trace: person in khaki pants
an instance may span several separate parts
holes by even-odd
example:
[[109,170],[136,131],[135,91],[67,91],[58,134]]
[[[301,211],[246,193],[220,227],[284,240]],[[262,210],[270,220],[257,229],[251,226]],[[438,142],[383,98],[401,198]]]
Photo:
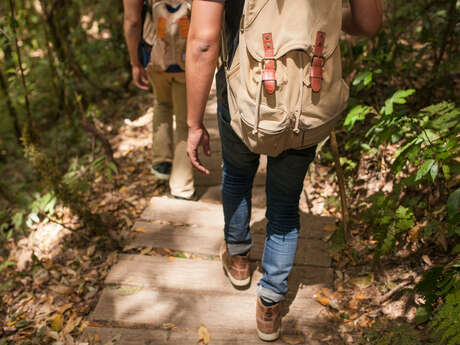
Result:
[[[196,200],[193,176],[193,169],[186,152],[186,146],[188,127],[186,123],[187,110],[185,76],[184,70],[177,65],[168,66],[164,72],[152,68],[151,64],[144,68],[139,59],[138,48],[142,30],[142,18],[143,0],[123,0],[124,8],[124,29],[132,70],[133,81],[138,88],[145,90],[149,90],[148,81],[152,86],[155,97],[153,119],[152,171],[155,176],[162,180],[169,180],[171,194],[177,199]],[[175,137],[173,131],[173,114],[175,114]]]

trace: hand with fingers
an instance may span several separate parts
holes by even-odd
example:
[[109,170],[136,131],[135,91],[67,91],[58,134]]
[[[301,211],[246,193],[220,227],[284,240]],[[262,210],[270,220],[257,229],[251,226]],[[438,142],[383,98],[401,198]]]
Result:
[[132,75],[134,84],[139,88],[143,90],[149,90],[149,87],[147,75],[145,68],[141,65],[140,64],[136,65],[132,65]]
[[203,151],[206,156],[210,156],[211,152],[209,142],[209,135],[204,125],[199,126],[201,127],[189,127],[187,143],[187,153],[191,162],[193,166],[204,174],[209,175],[210,171],[205,167],[201,164],[198,154],[199,145],[203,147]]

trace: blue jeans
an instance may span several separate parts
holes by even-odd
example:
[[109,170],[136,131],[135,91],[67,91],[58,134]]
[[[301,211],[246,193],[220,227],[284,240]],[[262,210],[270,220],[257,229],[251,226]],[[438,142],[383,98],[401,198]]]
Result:
[[[267,202],[266,217],[268,221],[266,239],[262,263],[264,274],[258,285],[258,295],[268,302],[278,302],[283,300],[288,288],[287,280],[294,263],[300,225],[298,208],[300,195],[303,188],[303,182],[309,165],[315,157],[316,146],[307,149],[295,150],[286,150],[276,157],[268,157],[266,183],[266,196]],[[231,128],[229,111],[227,107],[218,104],[218,119],[222,145],[223,167],[222,197],[225,223],[225,239],[229,254],[234,255],[247,253],[252,248],[252,240],[249,226],[251,214],[251,199],[253,180],[259,164],[259,155],[250,151]]]

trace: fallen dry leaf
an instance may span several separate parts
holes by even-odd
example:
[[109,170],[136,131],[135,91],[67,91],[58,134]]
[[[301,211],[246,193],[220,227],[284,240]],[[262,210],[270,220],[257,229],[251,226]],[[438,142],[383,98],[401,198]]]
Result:
[[294,335],[283,335],[281,336],[281,340],[286,343],[292,345],[304,344],[305,340],[305,337],[301,334],[298,334]]
[[80,323],[82,319],[82,317],[76,317],[76,315],[72,315],[72,316],[66,324],[62,331],[62,333],[67,334],[72,332]]
[[120,288],[116,290],[116,293],[120,296],[128,296],[133,295],[141,291],[144,288],[141,286],[121,286]]
[[87,326],[92,327],[101,327],[105,326],[103,324],[92,321],[88,321],[86,322]]
[[198,343],[200,343],[200,342],[206,345],[209,343],[210,339],[210,335],[208,331],[204,326],[200,326],[199,330],[198,331]]
[[139,254],[141,255],[145,255],[152,251],[152,247],[150,246],[146,248],[145,248],[142,250],[141,251]]
[[68,286],[62,285],[62,284],[60,285],[56,285],[50,286],[50,289],[55,292],[64,295],[68,295],[73,293],[74,289]]
[[327,297],[317,296],[316,299],[319,303],[325,306],[330,306],[330,301]]
[[62,314],[56,314],[52,322],[51,327],[54,331],[58,332],[62,329],[63,325],[63,318]]
[[369,275],[362,277],[358,277],[350,279],[349,282],[350,283],[356,286],[356,287],[364,289],[367,288],[373,283],[374,279],[374,275],[375,274],[371,273]]
[[66,304],[59,308],[58,311],[59,314],[63,314],[74,305],[70,303],[69,303],[67,304]]
[[91,246],[87,248],[87,256],[90,257],[94,254],[96,247],[96,245],[91,245]]
[[176,325],[173,323],[166,323],[162,324],[161,328],[164,329],[171,329],[176,328]]
[[146,228],[142,227],[138,227],[134,228],[134,231],[139,232],[145,233],[146,232]]
[[331,232],[336,230],[337,228],[338,227],[334,224],[328,224],[326,225],[322,228],[326,231],[331,231]]

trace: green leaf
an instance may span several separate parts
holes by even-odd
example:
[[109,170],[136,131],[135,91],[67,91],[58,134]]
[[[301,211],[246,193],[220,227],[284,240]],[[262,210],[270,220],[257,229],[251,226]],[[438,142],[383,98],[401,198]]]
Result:
[[429,314],[428,310],[426,306],[422,306],[418,308],[415,315],[414,320],[416,324],[421,324],[427,322],[429,319]]
[[363,84],[364,86],[368,86],[372,81],[373,77],[373,73],[370,71],[366,71],[358,74],[354,79],[352,83],[353,86],[358,86],[356,85]]
[[460,188],[457,189],[457,190],[450,194],[447,203],[448,217],[449,221],[453,221],[457,215],[460,211]]
[[27,319],[23,319],[19,321],[15,324],[16,329],[23,328],[29,324],[29,321],[25,320]]
[[29,214],[29,219],[30,219],[35,223],[39,223],[40,221],[40,220],[37,214],[36,213],[33,213]]
[[450,173],[450,167],[448,165],[444,164],[442,166],[442,170],[445,178],[447,179],[445,180],[449,180],[451,176]]
[[406,102],[406,98],[413,94],[416,91],[413,89],[409,89],[407,90],[399,90],[394,93],[390,98],[385,101],[385,104],[381,110],[381,113],[383,113],[386,115],[390,115],[392,114],[394,110],[393,108],[393,104],[405,104]]
[[457,254],[460,253],[460,244],[458,244],[452,249],[451,253],[453,254]]
[[0,272],[4,270],[6,268],[11,266],[15,266],[16,264],[16,262],[8,260],[9,261],[6,261],[0,264]]
[[406,90],[398,90],[391,98],[393,103],[401,104],[405,104],[406,102],[406,98],[415,93],[415,89],[410,89]]
[[108,162],[108,165],[111,170],[114,174],[118,174],[118,170],[116,165],[112,162]]
[[355,122],[364,120],[366,116],[371,110],[372,109],[368,106],[362,105],[358,105],[353,108],[347,115],[345,119],[344,125],[350,130],[354,126]]
[[415,181],[418,181],[424,177],[430,170],[435,162],[436,161],[432,159],[428,159],[430,160],[425,161],[421,168],[418,170],[416,176]]
[[430,170],[430,174],[432,178],[433,183],[434,182],[438,174],[438,169],[439,167],[437,162],[435,162],[432,166]]
[[21,212],[17,212],[17,213],[13,215],[12,220],[12,222],[16,230],[18,230],[22,227],[24,219],[24,213],[22,210]]

